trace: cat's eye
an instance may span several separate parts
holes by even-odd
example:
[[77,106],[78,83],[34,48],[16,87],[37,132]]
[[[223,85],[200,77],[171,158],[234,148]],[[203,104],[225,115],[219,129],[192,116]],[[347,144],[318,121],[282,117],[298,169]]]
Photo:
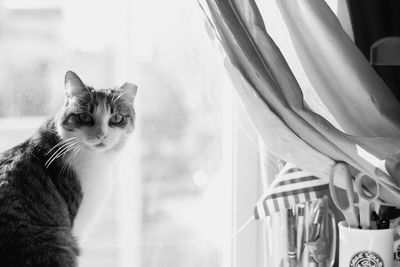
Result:
[[110,123],[113,124],[117,125],[118,124],[122,124],[124,122],[125,118],[122,114],[118,113],[114,115],[113,115],[110,120]]
[[79,120],[84,123],[88,123],[92,122],[92,117],[87,113],[80,113],[78,116]]

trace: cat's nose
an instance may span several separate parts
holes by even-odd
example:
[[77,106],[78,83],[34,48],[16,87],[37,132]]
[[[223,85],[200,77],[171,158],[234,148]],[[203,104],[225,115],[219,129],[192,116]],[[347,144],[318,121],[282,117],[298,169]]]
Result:
[[107,138],[108,136],[108,134],[102,133],[97,133],[96,136],[98,139],[102,140]]

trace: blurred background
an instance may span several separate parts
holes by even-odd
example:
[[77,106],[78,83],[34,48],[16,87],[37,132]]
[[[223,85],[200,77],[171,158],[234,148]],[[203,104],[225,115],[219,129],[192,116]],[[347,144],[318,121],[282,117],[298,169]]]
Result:
[[129,81],[140,85],[136,101],[137,117],[137,129],[116,173],[116,184],[112,198],[98,220],[91,236],[82,248],[81,266],[112,266],[215,267],[230,266],[232,225],[232,149],[233,99],[231,87],[222,65],[205,31],[201,12],[196,1],[181,0],[167,1],[120,0],[106,1],[82,0],[0,0],[0,149],[4,150],[27,138],[48,117],[54,115],[64,101],[63,81],[66,70],[73,70],[88,84],[99,88],[116,85]]

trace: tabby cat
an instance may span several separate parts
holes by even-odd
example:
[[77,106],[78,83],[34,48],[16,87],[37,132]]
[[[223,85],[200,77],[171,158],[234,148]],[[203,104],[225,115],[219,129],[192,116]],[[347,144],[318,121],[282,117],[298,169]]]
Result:
[[137,90],[136,85],[128,83],[116,88],[96,90],[84,84],[76,74],[70,71],[65,74],[66,101],[64,105],[54,117],[43,124],[33,136],[21,144],[5,152],[0,155],[0,267],[45,266],[76,266],[79,253],[79,246],[91,224],[92,219],[101,208],[103,203],[110,191],[112,180],[111,172],[119,151],[123,148],[129,136],[134,130],[135,120],[134,101]]

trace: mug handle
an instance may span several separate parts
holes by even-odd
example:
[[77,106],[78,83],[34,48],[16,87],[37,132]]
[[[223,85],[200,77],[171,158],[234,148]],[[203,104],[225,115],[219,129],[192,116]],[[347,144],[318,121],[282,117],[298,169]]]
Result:
[[330,267],[334,266],[335,260],[336,251],[337,237],[337,228],[336,221],[334,213],[330,210],[329,209],[328,214],[331,220],[332,231],[331,235],[332,235],[331,251],[330,254],[331,256],[327,263],[329,263],[326,265]]
[[[396,239],[394,242],[394,248],[393,246],[394,256],[394,262],[396,263],[400,263],[400,239]],[[396,264],[395,266],[397,266]]]

